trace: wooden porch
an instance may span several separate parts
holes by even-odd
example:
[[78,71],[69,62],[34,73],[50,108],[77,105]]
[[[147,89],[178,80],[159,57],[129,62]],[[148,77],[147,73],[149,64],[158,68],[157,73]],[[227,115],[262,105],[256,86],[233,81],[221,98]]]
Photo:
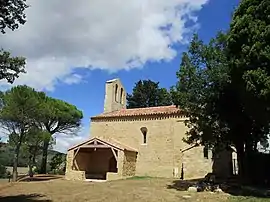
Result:
[[126,150],[130,151],[132,149],[127,149],[127,148],[114,142],[114,143],[100,139],[96,137],[71,148],[70,148],[68,152],[73,152],[73,159],[71,165],[71,171],[83,171],[87,181],[96,180],[107,180],[108,173],[111,176],[121,176],[123,164],[123,160],[119,157],[120,154],[124,155],[124,151]]

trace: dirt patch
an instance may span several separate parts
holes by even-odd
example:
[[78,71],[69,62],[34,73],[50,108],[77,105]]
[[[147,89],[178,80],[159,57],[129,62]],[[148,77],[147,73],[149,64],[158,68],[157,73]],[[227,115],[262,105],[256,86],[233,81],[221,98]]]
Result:
[[172,184],[174,180],[161,179],[120,180],[116,181],[96,183],[94,182],[85,182],[67,181],[63,179],[57,179],[57,180],[37,182],[24,182],[14,183],[16,184],[3,191],[0,190],[0,201],[48,201],[56,202],[60,201],[67,202],[85,202],[89,201],[98,202],[108,201],[113,202],[151,202],[164,201],[162,202],[171,201],[169,202],[178,201],[186,201],[190,202],[197,201],[214,202],[218,201],[220,202],[227,201],[228,195],[224,194],[206,193],[208,192],[200,193],[191,193],[184,191],[180,191],[173,189],[168,189],[168,185]]

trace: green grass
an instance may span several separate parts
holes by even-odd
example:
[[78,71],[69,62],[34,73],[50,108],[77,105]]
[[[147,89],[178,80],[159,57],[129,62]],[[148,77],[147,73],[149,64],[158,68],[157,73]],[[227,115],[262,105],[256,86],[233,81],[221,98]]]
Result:
[[128,178],[130,180],[139,180],[150,179],[154,177],[146,176],[136,176]]

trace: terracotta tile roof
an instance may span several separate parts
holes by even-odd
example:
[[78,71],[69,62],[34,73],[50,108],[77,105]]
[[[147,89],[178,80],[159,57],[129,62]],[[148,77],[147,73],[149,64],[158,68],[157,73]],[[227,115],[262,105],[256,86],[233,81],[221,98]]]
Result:
[[69,148],[68,151],[73,150],[82,146],[90,144],[96,140],[101,143],[105,145],[107,145],[118,149],[124,151],[126,150],[129,151],[137,152],[137,150],[131,147],[127,146],[112,138],[95,137],[91,138],[87,140]]
[[91,119],[100,118],[120,117],[141,116],[153,115],[172,114],[176,114],[181,112],[181,110],[177,107],[175,105],[171,105],[171,106],[150,107],[146,108],[141,108],[127,109],[123,109],[116,111],[105,113],[103,113],[99,115],[91,117]]

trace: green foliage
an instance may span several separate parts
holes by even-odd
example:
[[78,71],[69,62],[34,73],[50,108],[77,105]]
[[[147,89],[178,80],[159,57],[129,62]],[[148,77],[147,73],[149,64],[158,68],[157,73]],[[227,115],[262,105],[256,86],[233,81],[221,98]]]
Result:
[[43,101],[43,109],[38,119],[38,123],[44,127],[50,134],[61,133],[76,133],[79,128],[81,124],[81,119],[83,118],[83,114],[82,111],[78,110],[76,106],[73,105],[61,100],[48,97],[46,97]]
[[50,134],[46,131],[39,128],[35,126],[33,126],[28,130],[26,135],[26,139],[23,145],[24,153],[27,155],[28,159],[28,161],[29,173],[33,173],[33,166],[36,165],[36,156],[41,153],[42,149],[42,143],[45,141],[51,141],[52,138]]
[[230,61],[232,84],[238,91],[238,99],[249,117],[263,133],[269,133],[270,108],[269,106],[270,96],[270,72],[269,68],[270,62],[270,21],[269,17],[270,7],[270,2],[266,0],[242,0],[234,14],[233,17],[228,35],[228,57]]
[[40,106],[39,95],[43,96],[43,93],[38,93],[32,88],[25,86],[17,86],[5,92],[2,96],[2,101],[1,99],[3,105],[0,114],[0,119],[2,127],[8,131],[12,138],[12,142],[16,141],[16,135],[26,132],[28,128],[32,126],[35,120],[35,116],[39,113],[41,105]]
[[24,24],[26,21],[26,17],[24,13],[25,9],[29,7],[26,3],[26,0],[1,0],[0,3],[0,11],[1,15],[0,22],[0,31],[3,33],[5,33],[5,29],[8,28],[12,30],[18,29],[19,25],[20,24]]
[[[47,97],[43,100],[43,109],[40,113],[37,119],[37,123],[52,136],[57,133],[61,133],[71,135],[75,135],[78,130],[80,129],[81,121],[82,117],[83,119],[83,115],[82,111],[78,110],[77,107],[64,101]],[[47,152],[49,144],[49,142],[48,141],[44,141],[43,146],[43,157],[41,167],[41,173],[46,173],[47,157]]]
[[[12,31],[18,28],[20,24],[24,24],[26,21],[26,17],[24,13],[25,9],[29,6],[26,5],[26,0],[1,0],[0,3],[0,11],[1,15],[0,22],[0,30],[2,34],[5,34],[7,28],[12,30]],[[18,78],[19,74],[21,73],[25,73],[25,58],[21,57],[12,57],[10,53],[7,51],[2,50],[4,49],[0,49],[0,80],[5,79],[10,83],[13,83],[16,78]]]
[[32,88],[25,86],[16,86],[2,94],[1,98],[2,106],[0,113],[0,122],[3,129],[8,133],[9,137],[9,144],[14,148],[13,167],[14,170],[13,175],[14,182],[17,178],[17,169],[19,156],[22,144],[26,141],[27,133],[30,128],[35,124],[35,118],[41,109],[40,101],[40,97],[44,97],[44,93],[38,93]]
[[172,103],[171,97],[169,92],[164,88],[160,88],[159,86],[159,82],[155,82],[150,80],[139,80],[134,86],[132,94],[128,94],[127,97],[127,108],[143,108],[147,107],[164,106],[171,105]]
[[5,163],[3,160],[3,158],[1,158],[1,155],[3,151],[2,150],[2,143],[0,138],[0,178],[5,178],[6,176],[6,168],[4,163]]
[[266,147],[269,131],[270,113],[270,72],[269,68],[270,62],[270,22],[269,18],[270,6],[270,2],[265,0],[259,1],[243,0],[235,12],[231,23],[230,30],[225,34],[220,33],[206,45],[195,36],[190,44],[188,52],[183,54],[180,70],[177,74],[178,82],[171,90],[174,102],[180,106],[186,114],[189,119],[186,123],[190,129],[187,134],[186,141],[191,144],[196,143],[215,146],[217,148],[223,145],[232,145],[236,147],[237,151],[240,174],[244,173],[244,165],[243,160],[245,156],[257,151],[257,143],[262,142]]
[[5,166],[3,164],[2,166],[0,162],[0,178],[6,178],[7,176],[7,170]]
[[21,73],[25,73],[25,67],[26,61],[25,63],[25,58],[21,57],[12,57],[10,53],[1,49],[0,50],[0,80],[5,79],[10,83],[13,83],[16,78],[18,78],[19,74]]
[[[12,158],[14,155],[14,148],[12,147],[7,143],[5,143],[0,149],[0,162],[2,162],[2,165],[6,166],[13,166],[13,158]],[[29,162],[27,161],[29,160],[28,156],[28,152],[26,149],[25,144],[23,144],[21,148],[20,154],[18,162],[18,167],[27,167]],[[57,154],[60,153],[61,155],[65,155],[65,154],[49,149],[48,152],[48,162],[50,162],[53,157]],[[42,157],[42,152],[40,149],[37,153],[36,157],[36,161],[35,165],[39,167]],[[49,167],[49,163],[48,166],[46,167]]]
[[[48,97],[42,92],[38,92],[31,88],[26,86],[17,86],[6,92],[1,95],[2,108],[0,114],[0,120],[1,126],[9,133],[9,145],[13,148],[14,154],[14,163],[13,161],[14,168],[17,167],[19,160],[19,154],[23,154],[25,158],[28,158],[27,163],[31,169],[36,163],[36,157],[42,150],[46,152],[46,159],[47,162],[47,153],[50,145],[54,141],[52,135],[56,133],[74,133],[79,127],[83,116],[81,111],[80,111],[74,106],[66,102]],[[47,165],[46,161],[45,167]]]
[[204,144],[216,145],[220,143],[224,143],[225,137],[221,134],[226,134],[227,130],[226,125],[222,123],[219,116],[220,104],[218,99],[223,86],[228,82],[228,73],[227,75],[228,67],[226,57],[224,54],[224,46],[226,38],[226,35],[219,33],[216,38],[212,39],[209,44],[205,44],[199,39],[197,35],[194,35],[193,39],[190,44],[188,52],[183,53],[180,69],[177,73],[178,82],[175,86],[171,88],[171,92],[174,103],[178,105],[184,112],[189,119],[185,122],[190,129],[187,133],[186,142],[190,144]]
[[28,165],[34,163],[36,154],[42,150],[43,150],[43,156],[41,172],[47,164],[47,154],[50,144],[53,143],[53,134],[58,133],[75,134],[78,129],[79,129],[83,116],[82,112],[75,107],[75,106],[63,101],[46,96],[44,92],[38,92],[33,89],[26,86],[17,86],[2,94],[2,109],[0,115],[1,126],[9,133],[9,145],[14,147],[14,155],[18,156],[20,152],[32,159],[32,160],[29,159]]
[[[13,166],[14,147],[15,146],[11,146],[8,144],[4,144],[0,149],[0,161],[2,165],[7,166]],[[25,155],[22,150],[20,153],[20,158],[18,160],[18,167],[26,167],[28,164],[26,155]]]
[[50,164],[50,168],[54,174],[63,174],[65,171],[66,155],[59,153],[58,153],[54,156],[53,156],[49,164]]

